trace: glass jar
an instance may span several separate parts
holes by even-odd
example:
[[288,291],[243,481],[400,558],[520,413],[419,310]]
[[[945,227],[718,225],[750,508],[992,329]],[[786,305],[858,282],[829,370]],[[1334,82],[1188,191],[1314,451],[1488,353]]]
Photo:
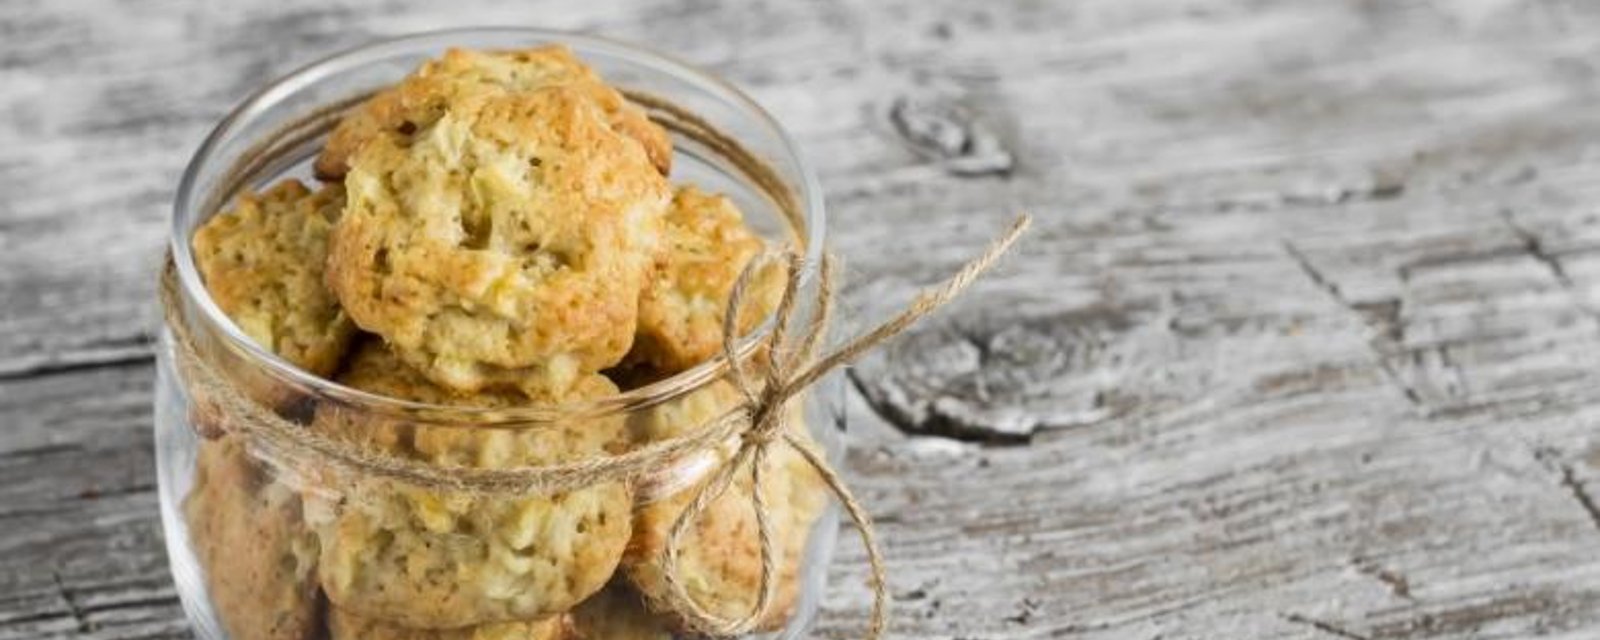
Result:
[[[824,236],[824,205],[815,179],[786,134],[764,111],[735,88],[686,64],[634,47],[585,36],[529,29],[474,29],[431,33],[384,41],[323,59],[272,83],[248,98],[218,125],[192,159],[177,192],[170,246],[168,317],[159,342],[155,421],[160,501],[172,571],[187,614],[201,638],[320,637],[331,624],[339,637],[572,637],[576,627],[595,639],[630,633],[627,626],[673,628],[672,616],[643,609],[640,585],[661,579],[644,550],[660,547],[662,527],[737,444],[736,439],[602,491],[592,486],[494,494],[422,488],[362,465],[284,449],[256,431],[240,428],[240,406],[210,398],[204,380],[217,380],[286,425],[395,457],[427,440],[481,452],[495,442],[517,442],[542,462],[579,462],[537,452],[541,444],[600,428],[622,429],[636,443],[712,418],[738,402],[726,360],[718,357],[669,378],[592,401],[556,407],[489,409],[426,405],[371,394],[302,372],[252,341],[209,299],[189,245],[193,232],[241,189],[259,189],[287,176],[310,180],[310,165],[340,112],[450,47],[508,49],[562,42],[643,107],[672,133],[675,151],[671,180],[729,194],[767,244],[799,247],[807,273],[819,262]],[[780,566],[775,613],[763,623],[760,634],[786,638],[802,635],[816,612],[837,530],[837,507],[820,485],[794,481],[789,494],[761,492],[775,510],[812,504],[804,517],[776,518],[778,539],[794,549]],[[679,553],[690,593],[706,595],[712,610],[731,617],[743,613],[751,593],[724,601],[713,597],[749,578],[746,557],[755,544],[747,487],[736,484],[705,516],[726,520],[692,529]],[[842,383],[831,374],[792,405],[791,414],[832,462],[842,457]],[[811,312],[816,280],[807,276],[800,289],[800,322]],[[738,342],[741,358],[754,353],[771,320]],[[534,611],[557,623],[487,623]],[[545,584],[582,603],[563,615],[564,600],[538,590]],[[722,583],[692,572],[716,571],[716,561],[733,568]],[[621,568],[605,566],[616,561],[617,535],[628,539]],[[593,502],[580,518],[560,504]],[[402,632],[418,625],[457,628],[453,631]],[[180,357],[178,335],[187,336],[191,360]],[[620,504],[626,527],[605,515]],[[440,475],[464,473],[459,466],[437,466]],[[587,596],[595,580],[606,586]]]

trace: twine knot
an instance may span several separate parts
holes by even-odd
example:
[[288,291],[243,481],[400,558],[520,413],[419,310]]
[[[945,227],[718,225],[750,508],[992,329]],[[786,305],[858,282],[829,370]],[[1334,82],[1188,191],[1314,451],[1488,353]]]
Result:
[[[755,629],[767,615],[775,595],[778,558],[768,510],[761,489],[765,463],[773,446],[786,445],[797,451],[820,476],[851,517],[866,550],[873,596],[872,616],[866,638],[880,638],[887,622],[887,586],[883,562],[870,517],[825,458],[806,440],[789,431],[787,404],[825,374],[853,361],[955,297],[1005,253],[1032,221],[1024,214],[985,251],[938,287],[924,292],[902,312],[821,357],[814,356],[825,336],[834,297],[834,263],[830,254],[823,255],[814,310],[807,325],[797,333],[792,325],[803,275],[801,255],[792,250],[760,256],[745,267],[732,290],[724,315],[722,347],[733,383],[742,394],[749,421],[742,430],[740,448],[695,494],[669,531],[663,549],[663,572],[674,609],[689,612],[689,623],[701,631],[717,635],[739,635]],[[677,572],[679,540],[712,502],[724,494],[741,473],[750,473],[752,509],[756,517],[761,569],[756,602],[748,614],[728,619],[705,610],[691,597]],[[781,261],[788,276],[760,359],[740,359],[736,352],[737,320],[753,276],[767,261]],[[758,389],[747,367],[758,364],[762,379]]]
[[768,445],[777,440],[783,425],[783,419],[776,417],[781,414],[775,413],[765,413],[760,417],[761,421],[752,423],[752,427],[741,435],[741,440],[754,446],[761,446]]

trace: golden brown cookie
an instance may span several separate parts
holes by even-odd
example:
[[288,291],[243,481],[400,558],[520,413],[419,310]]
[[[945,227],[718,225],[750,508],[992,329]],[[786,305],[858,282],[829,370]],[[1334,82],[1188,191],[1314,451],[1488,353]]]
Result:
[[602,109],[608,126],[640,145],[663,176],[671,169],[672,142],[664,129],[650,120],[643,110],[627,101],[617,90],[604,83],[597,73],[578,59],[564,45],[551,45],[522,50],[490,52],[451,49],[441,58],[429,61],[394,87],[380,92],[340,122],[314,166],[319,178],[336,179],[347,174],[350,159],[364,143],[384,133],[409,135],[439,119],[451,104],[470,94],[521,93],[552,86],[569,87]]
[[324,377],[334,371],[356,329],[322,281],[329,234],[344,205],[344,188],[333,184],[313,192],[296,180],[288,179],[259,194],[242,194],[233,208],[210,219],[195,232],[192,243],[196,263],[213,301],[254,341],[306,371]]
[[570,614],[571,624],[565,640],[673,640],[670,625],[661,617],[649,611],[638,594],[622,583],[613,583],[581,604]]
[[[643,366],[659,375],[668,375],[688,369],[720,352],[725,309],[736,281],[747,264],[763,249],[763,241],[745,225],[742,214],[727,196],[707,193],[693,186],[678,186],[665,217],[664,240],[658,253],[654,276],[640,296],[638,325],[633,347],[626,359],[630,366]],[[771,313],[782,291],[781,274],[775,267],[761,271],[740,312],[739,330],[748,331]]]
[[563,640],[569,636],[566,616],[556,616],[534,621],[518,621],[481,625],[452,629],[416,629],[399,626],[382,620],[361,617],[335,607],[330,609],[328,627],[330,640]]
[[[336,473],[308,491],[307,513],[322,545],[319,579],[331,602],[348,613],[413,628],[449,628],[542,618],[566,611],[602,587],[614,571],[630,535],[631,491],[622,483],[601,484],[557,494],[520,497],[487,496],[429,490],[370,477],[340,479]],[[589,458],[626,444],[620,418],[604,417],[576,419],[517,431],[468,426],[432,427],[377,420],[372,414],[350,415],[330,405],[320,408],[313,428],[363,444],[378,452],[449,466],[491,468],[552,463]],[[457,406],[507,407],[590,399],[617,393],[614,385],[596,373],[583,377],[565,397],[530,400],[510,392],[465,396],[437,387],[403,363],[379,341],[360,346],[340,382],[362,390],[405,399]]]
[[[760,580],[759,544],[751,497],[753,483],[748,473],[742,473],[724,495],[713,501],[680,540],[678,569],[689,594],[706,610],[726,618],[742,617],[754,608]],[[768,613],[759,623],[760,630],[781,628],[791,616],[798,593],[801,558],[812,527],[828,501],[821,479],[802,456],[785,444],[772,446],[764,471],[763,496],[770,511],[778,556],[776,596]],[[655,610],[674,616],[685,631],[698,631],[682,613],[671,610],[661,564],[662,554],[670,528],[710,473],[705,472],[699,481],[670,496],[644,504],[635,510],[634,534],[623,562],[624,573]],[[675,405],[640,416],[631,427],[636,434],[657,438],[678,434],[719,416],[737,401],[737,393],[726,383],[718,383],[677,401]],[[795,434],[807,433],[796,406],[789,427]],[[725,447],[720,453],[724,460],[733,452]]]
[[235,436],[200,443],[194,486],[183,505],[191,545],[204,571],[208,595],[223,626],[233,640],[300,640],[315,637],[321,626],[321,607],[315,572],[317,553],[316,540],[302,520],[301,503],[295,492],[273,481],[268,472],[249,454]]
[[616,363],[631,346],[640,290],[649,272],[670,191],[641,149],[610,130],[598,108],[576,91],[558,86],[516,95],[503,95],[454,109],[411,136],[383,135],[362,146],[345,181],[350,199],[329,243],[328,283],[358,326],[384,337],[404,360],[441,385],[464,392],[511,385],[532,393],[560,391],[585,375]]

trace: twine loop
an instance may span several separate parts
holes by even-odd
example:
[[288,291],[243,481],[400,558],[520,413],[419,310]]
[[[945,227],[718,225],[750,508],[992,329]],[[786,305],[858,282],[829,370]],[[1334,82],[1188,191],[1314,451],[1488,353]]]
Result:
[[[1004,254],[1031,223],[1025,214],[978,256],[938,287],[924,291],[905,310],[823,355],[817,356],[832,310],[835,276],[832,255],[824,254],[815,306],[810,322],[796,334],[792,325],[803,275],[801,257],[793,251],[764,255],[747,265],[734,286],[724,314],[722,350],[730,365],[730,377],[744,398],[743,406],[749,410],[749,425],[743,428],[740,448],[698,488],[669,531],[663,549],[663,572],[673,609],[689,613],[691,626],[713,635],[739,635],[755,629],[766,616],[775,597],[778,559],[769,511],[761,491],[766,460],[780,443],[793,449],[814,469],[845,509],[860,536],[869,562],[873,607],[866,638],[881,638],[887,622],[887,587],[884,564],[870,516],[838,474],[809,441],[788,430],[788,404],[823,375],[852,362],[955,297]],[[740,474],[751,475],[751,508],[756,518],[761,568],[756,602],[748,613],[732,619],[706,611],[688,592],[677,570],[680,539],[714,501],[725,494]],[[736,321],[753,276],[762,263],[776,259],[783,262],[787,276],[771,332],[763,345],[762,358],[746,361],[735,357]],[[761,386],[752,385],[751,364],[760,367]]]

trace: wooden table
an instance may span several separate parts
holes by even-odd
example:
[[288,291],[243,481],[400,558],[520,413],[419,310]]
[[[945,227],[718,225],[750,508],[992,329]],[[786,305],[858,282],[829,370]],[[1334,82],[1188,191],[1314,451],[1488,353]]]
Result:
[[[179,171],[206,131],[251,88],[308,60],[385,35],[469,24],[543,24],[643,42],[708,67],[746,89],[786,123],[818,170],[830,200],[833,245],[849,263],[845,303],[859,322],[889,309],[957,265],[1022,208],[1039,218],[1020,252],[971,296],[855,372],[849,478],[877,517],[890,559],[897,634],[912,638],[1600,638],[1600,441],[1600,5],[1594,2],[1329,0],[815,1],[554,2],[289,0],[218,3],[12,0],[0,6],[0,630],[0,637],[170,638],[187,634],[167,571],[153,485],[150,409],[153,276]],[[820,631],[850,638],[866,618],[863,554],[846,541]]]

